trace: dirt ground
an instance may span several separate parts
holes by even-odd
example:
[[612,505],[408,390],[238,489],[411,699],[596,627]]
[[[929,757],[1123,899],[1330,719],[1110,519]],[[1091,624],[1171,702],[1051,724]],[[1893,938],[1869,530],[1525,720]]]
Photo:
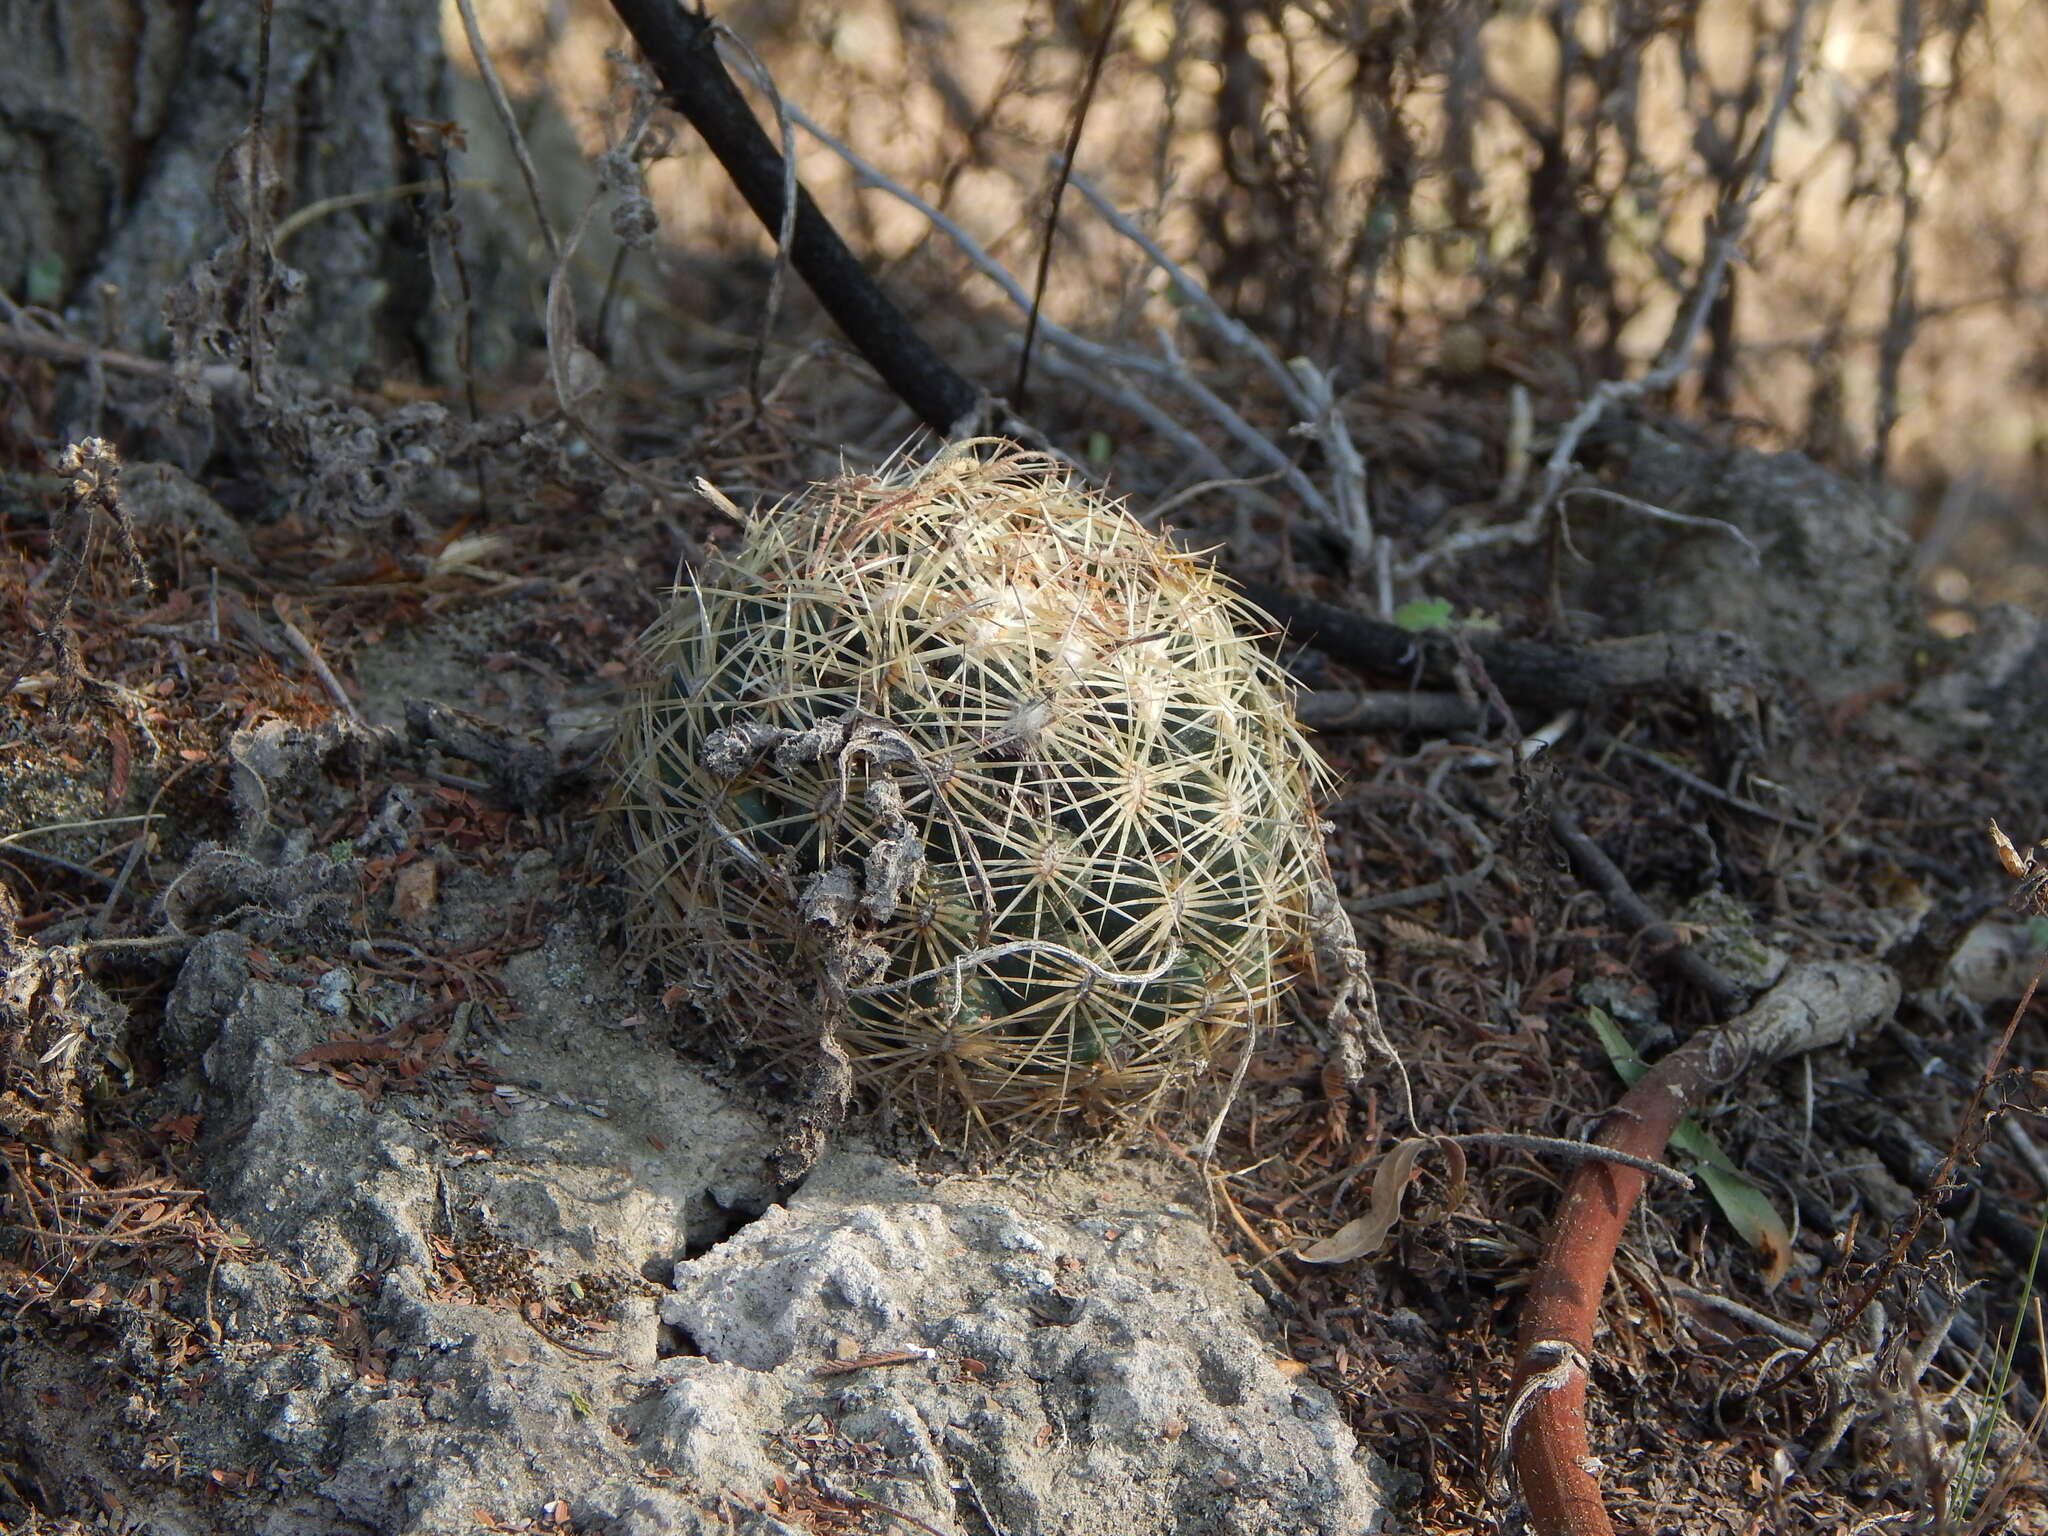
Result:
[[[1428,1162],[1384,1253],[1330,1268],[1297,1257],[1359,1210],[1374,1165],[1411,1132],[1580,1134],[1620,1088],[1587,1019],[1600,1008],[1651,1058],[1709,1019],[1703,998],[1563,868],[1539,813],[1571,806],[1636,887],[1718,965],[1759,985],[1787,957],[1865,954],[1896,968],[1908,1002],[1880,1034],[1740,1086],[1699,1116],[1792,1228],[1788,1252],[1757,1253],[1698,1195],[1655,1192],[1629,1230],[1595,1364],[1595,1441],[1617,1509],[1647,1530],[1868,1530],[1913,1517],[1985,1414],[2034,1236],[2038,1155],[2016,1111],[1986,1138],[1960,1118],[2026,970],[2027,936],[1997,921],[2004,885],[1981,824],[2040,825],[2039,788],[2008,765],[2041,665],[2030,631],[2021,664],[1914,635],[1885,514],[1826,475],[1644,423],[1610,448],[1612,483],[1656,492],[1658,476],[1705,477],[1772,556],[1762,576],[1706,538],[1578,529],[1620,563],[1661,560],[1669,578],[1650,588],[1593,568],[1572,592],[1573,624],[1614,634],[1717,621],[1752,638],[1766,665],[1732,702],[1673,680],[1597,699],[1556,749],[1517,773],[1490,731],[1325,728],[1318,744],[1340,776],[1331,849],[1415,1097],[1412,1126],[1383,1063],[1354,1098],[1332,1075],[1313,990],[1251,1061],[1207,1176],[1190,1163],[1222,1090],[1211,1081],[1155,1123],[1134,1154],[1180,1174],[1271,1313],[1278,1350],[1334,1395],[1363,1444],[1397,1471],[1404,1519],[1420,1530],[1493,1530],[1504,1509],[1492,1475],[1517,1287],[1533,1259],[1561,1171],[1527,1150],[1475,1148],[1455,1198]],[[63,492],[46,481],[7,513],[7,604],[34,619],[9,636],[4,869],[21,947],[67,959],[47,994],[51,1018],[89,988],[110,1015],[84,1051],[71,1119],[8,1122],[8,1328],[46,1406],[7,1446],[11,1520],[48,1530],[86,1494],[50,1483],[50,1435],[121,1380],[145,1396],[202,1398],[227,1335],[211,1311],[217,1273],[262,1239],[214,1212],[232,1163],[190,1082],[198,1027],[167,1006],[204,933],[239,933],[253,968],[316,1001],[335,974],[400,990],[408,1004],[334,1011],[289,1061],[362,1102],[427,1101],[440,1147],[491,1157],[520,1076],[484,1049],[475,1009],[515,1018],[508,978],[565,921],[583,925],[621,1011],[773,1117],[777,1089],[703,1036],[623,950],[614,867],[592,835],[605,723],[636,636],[684,552],[735,533],[704,503],[620,516],[605,505],[606,480],[557,457],[491,525],[434,546],[271,518],[197,518],[139,473],[127,496],[152,590],[135,590],[104,525],[93,525],[68,625],[81,650],[74,698],[39,635],[60,598]],[[737,376],[674,448],[715,477],[794,486],[832,466],[803,436],[806,404],[752,416]],[[1726,1396],[1829,1329],[1922,1197],[1932,1164],[1959,1134],[1971,1155],[1856,1328],[1793,1382],[1725,1418]],[[2042,1390],[2026,1345],[2007,1385],[2005,1529],[2036,1519],[2031,1454],[2014,1435]],[[1362,685],[1411,684],[1284,642],[1312,720]],[[1543,585],[1510,568],[1476,576],[1472,604],[1525,631]],[[190,1489],[243,1471],[152,1462],[147,1430],[114,1419],[144,1479]],[[317,765],[266,767],[257,739],[281,724],[330,732]],[[2029,1103],[2040,1045],[2022,1028],[1993,1093],[1999,1107]],[[1411,406],[1409,436],[1472,432],[1483,411],[1456,399]],[[477,1307],[521,1308],[547,1293],[515,1277],[486,1285],[454,1258]],[[1330,595],[1256,525],[1262,577]],[[733,1187],[739,1211],[767,1201],[758,1172]],[[1798,666],[1832,646],[1864,670]],[[679,1231],[719,1224],[701,1195]],[[28,370],[56,410],[57,369]]]
[[[365,387],[279,369],[267,402],[220,390],[203,455],[164,431],[169,368],[100,374],[32,349],[0,351],[8,398],[0,511],[0,1161],[0,1520],[11,1531],[406,1529],[887,1532],[950,1516],[906,1454],[805,1421],[763,1458],[707,1462],[648,1384],[695,1354],[658,1309],[671,1269],[780,1221],[830,1223],[838,1169],[805,1196],[765,1176],[794,1086],[716,1038],[632,952],[617,861],[599,832],[610,718],[674,573],[740,530],[687,484],[700,474],[743,504],[887,458],[907,432],[897,406],[838,344],[775,346],[755,392],[741,336],[696,329],[668,339],[660,368],[605,376],[570,429],[529,357],[486,385],[473,423],[459,385]],[[1570,1165],[1521,1136],[1582,1140],[1624,1088],[1596,1018],[1652,1062],[1723,1013],[1674,952],[1700,956],[1747,1001],[1800,961],[1856,957],[1897,977],[1898,1012],[1859,1040],[1749,1077],[1693,1113],[1735,1167],[1732,1196],[1654,1185],[1630,1221],[1595,1337],[1591,1433],[1611,1511],[1634,1530],[1688,1532],[2048,1531],[2039,1441],[2048,1349],[2030,1276],[2048,1194],[2037,1123],[2048,1065],[2030,989],[2042,923],[2012,910],[1987,818],[2025,845],[2048,828],[2048,642],[2030,614],[1989,607],[1954,639],[1927,629],[1899,501],[1715,431],[1624,408],[1585,439],[1587,498],[1546,541],[1458,560],[1390,655],[1304,608],[1273,639],[1336,780],[1328,848],[1399,1058],[1346,1083],[1312,982],[1245,1061],[1229,1055],[1137,1135],[966,1162],[857,1114],[840,1150],[935,1182],[1065,1174],[1027,1240],[1057,1229],[1109,1274],[1117,1224],[1154,1219],[1170,1252],[1206,1233],[1238,1277],[1201,1275],[1204,1304],[1243,1317],[1246,1399],[1313,1424],[1324,1400],[1368,1455],[1400,1529],[1448,1534],[1517,1528],[1516,1493],[1499,1472],[1518,1301]],[[1502,518],[1501,485],[1531,462],[1518,338],[1494,339],[1487,367],[1392,369],[1338,407],[1371,474],[1378,534],[1417,549]],[[1114,490],[1274,598],[1376,613],[1373,573],[1282,498],[1209,488],[1138,413],[1048,383],[1032,422]],[[1462,1167],[1425,1155],[1376,1254],[1329,1266],[1301,1256],[1370,1206],[1375,1173],[1410,1137],[1465,1136]],[[123,425],[118,508],[74,494],[54,458],[95,413]],[[1567,860],[1550,828],[1565,812],[1671,930],[1647,934]],[[435,1423],[473,1460],[473,1480],[395,1494],[410,1440]],[[592,1446],[575,1479],[490,1460],[497,1432]],[[1601,642],[1672,636],[1669,664],[1575,684]],[[344,420],[379,494],[352,503],[332,457],[288,451]],[[1209,1442],[1132,1411],[1175,1478],[1239,1479],[1181,1449]],[[986,1527],[1022,1530],[1027,1489],[992,1483]],[[785,334],[831,334],[803,294],[787,292]],[[1291,422],[1238,377],[1246,412],[1281,442]],[[751,314],[767,301],[763,271],[721,273]],[[1710,667],[1683,660],[1700,635],[1735,635]],[[981,357],[985,315],[938,339]],[[1428,717],[1373,712],[1405,693]]]

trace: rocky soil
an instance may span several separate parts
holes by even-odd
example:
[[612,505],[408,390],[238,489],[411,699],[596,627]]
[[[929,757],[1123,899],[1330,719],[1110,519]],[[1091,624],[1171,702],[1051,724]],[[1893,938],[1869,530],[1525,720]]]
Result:
[[[588,820],[516,821],[495,791],[461,789],[397,691],[368,702],[369,727],[264,724],[234,738],[236,836],[197,855],[164,898],[168,930],[193,935],[162,1016],[162,1079],[140,1119],[177,1126],[192,1142],[184,1167],[225,1239],[169,1278],[162,1313],[104,1285],[77,1306],[78,1330],[12,1323],[0,1407],[41,1488],[129,1530],[169,1533],[417,1533],[526,1528],[615,1534],[815,1530],[1296,1536],[1380,1529],[1387,1485],[1325,1392],[1279,1351],[1264,1307],[1221,1257],[1198,1189],[1145,1156],[1101,1152],[1059,1168],[968,1173],[942,1154],[917,1167],[846,1137],[798,1188],[777,1189],[767,1171],[779,1138],[773,1103],[680,1050],[654,984],[622,969],[613,897],[588,871]],[[399,655],[361,675],[417,687],[469,677],[463,656],[488,642],[489,622],[401,640]],[[544,777],[578,749],[576,705],[512,754]]]

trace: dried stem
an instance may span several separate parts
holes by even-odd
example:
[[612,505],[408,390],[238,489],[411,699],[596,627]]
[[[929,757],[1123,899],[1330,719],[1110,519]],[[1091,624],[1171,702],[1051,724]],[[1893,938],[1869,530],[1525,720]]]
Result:
[[1655,366],[1637,379],[1605,379],[1590,394],[1562,429],[1545,464],[1543,479],[1527,512],[1517,522],[1464,531],[1417,555],[1400,568],[1400,575],[1411,578],[1436,563],[1500,543],[1527,545],[1542,536],[1559,495],[1573,471],[1580,442],[1611,408],[1671,387],[1691,368],[1694,348],[1721,291],[1724,278],[1747,227],[1749,213],[1768,180],[1777,130],[1798,88],[1806,22],[1813,0],[1800,0],[1783,38],[1777,92],[1747,159],[1747,169],[1716,210],[1697,282]]
[[1740,1005],[1749,996],[1746,989],[1708,962],[1634,892],[1624,876],[1564,806],[1553,809],[1550,828],[1581,878],[1598,890],[1613,911],[1655,947],[1661,958],[1724,1009]]
[[560,261],[563,247],[548,213],[535,166],[514,112],[484,41],[472,0],[456,0],[472,55],[499,119],[525,184],[535,217],[549,251],[551,260]]
[[783,169],[783,183],[780,196],[782,214],[774,229],[777,256],[748,371],[747,393],[757,414],[763,407],[761,371],[779,314],[788,269],[798,204],[793,128],[785,102],[764,63],[745,40],[721,23],[715,25],[717,38],[738,51],[746,59],[754,77],[769,98],[776,119]]
[[1013,390],[1014,407],[1022,412],[1027,406],[1029,371],[1033,346],[1050,269],[1061,204],[1100,75],[1122,14],[1123,0],[1112,0],[1107,15],[1099,18],[1100,30],[1087,67],[1080,95],[1074,107],[1064,152],[1056,164],[1055,179],[1048,207],[1037,273]]
[[[1156,405],[1140,411],[1135,393],[1112,382],[1118,375],[1133,374],[1169,384],[1187,396],[1220,428],[1275,470],[1299,502],[1326,526],[1337,526],[1338,518],[1328,499],[1290,458],[1211,390],[1194,378],[1177,356],[1161,357],[1091,341],[1040,317],[1038,332],[1045,342],[1070,358],[1069,375],[1096,393],[1128,405],[1158,431],[1172,421]],[[886,193],[920,213],[1023,313],[1031,311],[1031,298],[1021,284],[986,251],[974,237],[924,199],[900,185],[808,117],[797,105],[785,104],[790,119],[845,162],[860,183]],[[1178,424],[1172,424],[1172,440],[1201,454],[1200,467],[1214,478],[1227,478],[1229,473],[1214,456]],[[898,389],[898,394],[916,409],[916,401]],[[1082,376],[1083,367],[1099,372]],[[1050,368],[1049,357],[1039,365]]]
[[[1601,1295],[1624,1224],[1648,1177],[1635,1167],[1591,1161],[1576,1170],[1552,1223],[1545,1251],[1531,1280],[1518,1336],[1513,1421],[1505,1431],[1536,1536],[1613,1536],[1591,1465],[1585,1414],[1587,1372]],[[1843,1042],[1896,1007],[1900,984],[1887,968],[1870,962],[1824,961],[1798,965],[1750,1011],[1701,1033],[1654,1066],[1611,1111],[1597,1143],[1642,1158],[1657,1159],[1677,1122],[1710,1094],[1788,1056]]]

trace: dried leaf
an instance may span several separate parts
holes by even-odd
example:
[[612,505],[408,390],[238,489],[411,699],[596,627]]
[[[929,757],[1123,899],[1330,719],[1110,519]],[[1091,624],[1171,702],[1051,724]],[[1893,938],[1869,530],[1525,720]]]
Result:
[[[1371,1256],[1380,1248],[1399,1219],[1402,1197],[1413,1175],[1419,1155],[1433,1145],[1432,1139],[1417,1137],[1402,1141],[1383,1159],[1375,1175],[1370,1207],[1367,1214],[1346,1224],[1336,1234],[1298,1252],[1297,1257],[1306,1263],[1335,1264]],[[1463,1162],[1462,1149],[1457,1149],[1457,1182],[1462,1186]]]
[[336,1040],[321,1043],[307,1048],[291,1058],[289,1064],[294,1066],[348,1064],[395,1061],[401,1056],[397,1048],[385,1042],[357,1040]]
[[132,749],[125,728],[117,721],[112,723],[107,733],[111,764],[109,778],[105,791],[103,810],[110,813],[119,806],[125,796],[130,776]]
[[437,899],[437,865],[430,859],[422,858],[401,868],[395,878],[392,911],[394,918],[403,923],[418,924],[430,917]]

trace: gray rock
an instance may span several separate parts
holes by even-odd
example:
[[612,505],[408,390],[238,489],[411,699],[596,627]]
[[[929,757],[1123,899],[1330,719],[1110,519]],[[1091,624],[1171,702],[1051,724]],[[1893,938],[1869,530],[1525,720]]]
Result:
[[[1330,1397],[1282,1371],[1260,1328],[1262,1308],[1222,1262],[1206,1232],[1191,1216],[1166,1214],[1156,1195],[1114,1171],[1028,1193],[1007,1180],[960,1179],[927,1186],[877,1157],[831,1156],[797,1195],[707,1254],[681,1264],[661,1313],[703,1356],[669,1363],[640,1422],[641,1444],[675,1465],[739,1481],[758,1474],[770,1430],[813,1421],[807,1442],[868,1448],[898,1507],[943,1530],[982,1531],[981,1506],[1014,1536],[1101,1532],[1297,1536],[1378,1529],[1382,1496]],[[923,1357],[846,1371],[847,1358],[908,1349]]]
[[1613,427],[1606,466],[1609,488],[1667,511],[1732,524],[1749,542],[1708,526],[1678,527],[1638,512],[1575,499],[1569,506],[1575,542],[1594,562],[1583,592],[1586,605],[1614,619],[1617,634],[1655,630],[1723,630],[1743,634],[1783,674],[1800,679],[1825,706],[1905,676],[1920,631],[1908,573],[1910,541],[1899,517],[1871,489],[1833,474],[1798,453],[1764,454],[1705,441],[1684,430],[1624,421]]
[[[164,1010],[165,1075],[149,1113],[197,1121],[191,1177],[234,1242],[217,1242],[150,1308],[106,1297],[91,1344],[74,1325],[7,1338],[0,1420],[44,1487],[82,1511],[118,1508],[131,1529],[199,1536],[439,1535],[497,1521],[639,1536],[788,1531],[809,1508],[971,1536],[1298,1536],[1377,1529],[1379,1485],[1327,1395],[1279,1372],[1260,1308],[1150,1164],[1104,1156],[1083,1173],[929,1180],[884,1157],[841,1150],[783,1207],[767,1171],[780,1130],[679,1055],[601,942],[603,904],[576,896],[566,859],[478,860],[449,872],[417,943],[377,939],[356,860],[299,846],[350,797],[351,737],[278,728],[236,737],[238,846],[199,854],[181,914],[249,928],[200,937]],[[859,1352],[912,1348],[910,1363],[814,1373]],[[542,911],[540,942],[522,949],[507,915]],[[412,840],[408,816],[392,811],[390,841]],[[341,928],[318,900],[346,892]]]

